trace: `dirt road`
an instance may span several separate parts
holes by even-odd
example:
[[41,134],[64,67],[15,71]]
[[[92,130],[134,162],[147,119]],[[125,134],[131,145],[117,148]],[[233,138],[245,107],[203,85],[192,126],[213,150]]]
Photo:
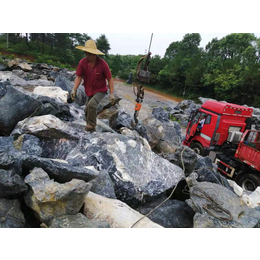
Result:
[[[169,106],[170,105],[175,106],[182,100],[177,98],[171,97],[153,90],[149,89],[146,88],[145,91],[144,102],[143,102],[139,117],[142,121],[143,120],[147,118],[152,114],[152,110],[156,107],[162,107],[164,108]],[[121,82],[115,81],[114,84],[115,93],[120,97],[123,99],[120,101],[120,105],[126,112],[130,114],[134,114],[135,110],[136,96],[135,96],[133,91],[133,87],[125,84]]]

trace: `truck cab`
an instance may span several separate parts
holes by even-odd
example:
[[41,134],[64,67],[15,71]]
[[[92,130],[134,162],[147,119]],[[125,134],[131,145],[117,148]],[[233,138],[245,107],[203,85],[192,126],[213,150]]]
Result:
[[[247,127],[247,119],[252,117],[253,109],[229,103],[223,102],[212,101],[208,101],[203,104],[201,108],[191,114],[186,134],[186,137],[183,143],[184,145],[188,146],[192,149],[197,153],[203,156],[208,155],[210,151],[216,150],[224,144],[232,132],[239,132],[244,133]],[[198,129],[201,119],[206,116],[205,122],[201,130]]]

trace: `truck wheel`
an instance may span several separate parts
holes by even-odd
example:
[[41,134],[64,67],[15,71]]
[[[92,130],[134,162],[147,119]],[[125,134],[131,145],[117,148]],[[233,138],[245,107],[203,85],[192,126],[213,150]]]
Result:
[[253,174],[247,174],[239,177],[237,181],[237,184],[243,188],[244,190],[253,192],[254,191],[260,186],[260,177]]
[[199,143],[192,143],[190,146],[191,149],[197,154],[203,156],[204,154],[204,150],[203,146]]

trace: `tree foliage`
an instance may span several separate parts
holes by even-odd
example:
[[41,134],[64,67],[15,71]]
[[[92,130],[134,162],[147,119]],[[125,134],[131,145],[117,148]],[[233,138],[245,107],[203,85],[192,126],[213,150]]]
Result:
[[[186,98],[194,99],[200,96],[236,103],[241,105],[246,104],[260,108],[260,40],[251,33],[233,33],[226,36],[221,39],[214,38],[206,45],[205,49],[200,47],[201,37],[199,33],[191,33],[184,36],[182,40],[171,43],[165,51],[164,58],[157,55],[153,56],[150,63],[149,70],[152,74],[151,79],[151,86],[159,86],[168,92]],[[80,59],[84,58],[84,52],[77,50],[75,46],[82,45],[90,38],[87,34],[73,33],[9,33],[9,50],[23,54],[29,54],[36,57],[36,62],[42,62],[58,64],[66,63],[76,67]],[[108,55],[111,48],[109,41],[103,33],[96,41],[98,49],[105,53],[104,59],[108,62],[114,77],[118,76],[122,79],[127,80],[131,71],[136,78],[136,67],[138,62],[142,55]],[[6,33],[0,36],[0,48],[5,50],[6,42]]]

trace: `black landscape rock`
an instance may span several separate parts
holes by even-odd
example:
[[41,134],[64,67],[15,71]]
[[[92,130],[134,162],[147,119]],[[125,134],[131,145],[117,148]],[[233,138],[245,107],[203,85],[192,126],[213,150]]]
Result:
[[[193,226],[193,218],[195,214],[195,212],[188,206],[186,202],[184,202],[176,200],[168,200],[148,217],[149,219],[158,224],[166,228],[192,228]],[[141,214],[146,215],[149,213],[162,203],[165,199],[164,197],[152,203],[143,205],[136,209],[138,210]]]
[[28,188],[27,186],[19,175],[15,174],[16,173],[12,170],[8,170],[0,169],[0,198],[17,198],[25,192],[26,192]]
[[4,136],[9,135],[15,127],[18,122],[32,115],[35,111],[41,107],[41,103],[28,95],[21,92],[15,88],[11,86],[7,86],[7,90],[5,95],[0,99],[0,135]]
[[64,162],[61,162],[49,159],[37,157],[38,156],[29,156],[23,160],[23,167],[28,171],[29,171],[36,167],[41,168],[48,174],[50,178],[60,183],[65,183],[70,181],[74,179],[83,180],[86,182],[88,182],[94,179],[98,176],[98,172],[94,169],[90,169],[82,167],[74,167]]
[[1,218],[0,224],[0,228],[23,228],[25,225],[25,219],[23,214],[21,210],[20,204],[18,200],[9,200],[1,198],[0,201],[0,220]]

